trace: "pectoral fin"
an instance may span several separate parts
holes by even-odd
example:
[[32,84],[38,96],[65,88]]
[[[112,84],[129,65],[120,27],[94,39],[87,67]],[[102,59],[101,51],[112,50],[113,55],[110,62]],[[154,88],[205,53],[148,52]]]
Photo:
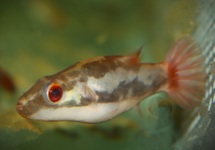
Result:
[[83,84],[83,91],[82,96],[85,98],[93,101],[97,101],[98,97],[95,92],[91,90],[87,84]]

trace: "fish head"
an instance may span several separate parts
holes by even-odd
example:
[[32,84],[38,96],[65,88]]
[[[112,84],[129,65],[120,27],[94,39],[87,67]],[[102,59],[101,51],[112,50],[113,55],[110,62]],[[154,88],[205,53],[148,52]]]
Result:
[[40,79],[25,93],[20,97],[16,106],[16,109],[19,114],[25,118],[39,120],[68,120],[68,118],[64,118],[65,114],[61,114],[63,113],[58,110],[62,109],[66,109],[70,108],[71,109],[74,107],[80,107],[84,105],[87,105],[90,100],[91,97],[85,92],[83,90],[85,83],[82,78],[82,82],[79,82],[79,77],[75,77],[69,80],[67,80],[64,76],[60,75],[53,75],[51,76],[47,76]]

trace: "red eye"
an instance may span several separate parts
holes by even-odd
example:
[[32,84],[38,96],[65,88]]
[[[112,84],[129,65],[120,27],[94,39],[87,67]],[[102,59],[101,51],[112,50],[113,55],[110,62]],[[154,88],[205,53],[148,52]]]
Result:
[[49,99],[53,102],[57,102],[61,99],[62,95],[62,90],[60,86],[55,84],[50,87],[48,95],[49,95]]

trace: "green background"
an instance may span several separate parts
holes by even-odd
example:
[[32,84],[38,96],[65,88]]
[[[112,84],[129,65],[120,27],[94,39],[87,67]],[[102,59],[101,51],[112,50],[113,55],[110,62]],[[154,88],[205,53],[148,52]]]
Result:
[[88,149],[137,150],[141,149],[148,150],[166,150],[170,149],[179,136],[177,125],[173,118],[175,118],[169,105],[160,105],[160,101],[168,99],[164,96],[156,95],[152,98],[145,100],[141,105],[143,116],[139,115],[137,111],[131,110],[106,123],[93,125],[70,122],[44,122],[27,120],[23,118],[16,113],[15,108],[18,97],[34,84],[36,80],[42,76],[53,74],[71,65],[75,62],[100,55],[126,55],[135,51],[143,45],[141,58],[143,62],[158,62],[163,61],[169,49],[175,40],[183,36],[191,34],[195,27],[196,9],[194,0],[148,0],[144,1],[138,0],[132,0],[128,1],[120,0],[107,0],[103,1],[95,0],[84,0],[80,1],[74,0],[52,0],[33,0],[29,1],[3,0],[0,3],[0,67],[4,69],[12,77],[17,90],[15,94],[7,93],[4,88],[0,87],[0,149],[71,149],[80,150]]

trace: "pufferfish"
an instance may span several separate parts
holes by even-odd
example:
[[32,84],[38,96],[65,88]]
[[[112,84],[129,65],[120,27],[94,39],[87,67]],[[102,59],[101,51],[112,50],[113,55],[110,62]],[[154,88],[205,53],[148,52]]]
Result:
[[204,95],[206,76],[204,64],[204,60],[199,47],[190,37],[184,37],[176,42],[171,48],[169,53],[164,61],[160,63],[141,63],[139,57],[140,51],[130,55],[124,56],[103,56],[97,57],[76,63],[70,67],[53,75],[47,76],[40,79],[25,93],[20,97],[16,107],[18,113],[25,118],[47,121],[73,121],[89,123],[97,123],[109,120],[137,105],[146,98],[158,92],[165,92],[169,95],[171,100],[183,108],[187,109],[195,107],[199,105]]

